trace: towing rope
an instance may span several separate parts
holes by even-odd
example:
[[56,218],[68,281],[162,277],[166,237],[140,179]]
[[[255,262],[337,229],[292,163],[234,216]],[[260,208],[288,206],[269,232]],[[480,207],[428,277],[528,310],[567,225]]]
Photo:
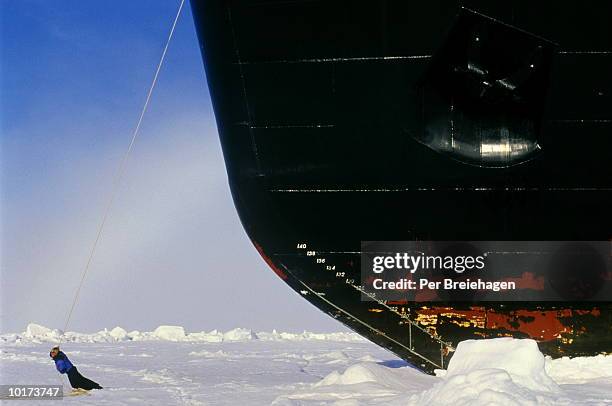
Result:
[[103,215],[97,231],[96,237],[90,251],[88,259],[82,273],[80,281],[75,293],[73,301],[65,321],[64,327],[61,333],[59,340],[58,345],[62,343],[64,336],[69,324],[74,310],[78,301],[80,292],[83,285],[102,234],[112,206],[117,193],[120,182],[124,174],[126,165],[139,133],[142,122],[146,112],[160,72],[168,49],[184,4],[185,0],[181,0],[179,7],[173,22],[159,61],[152,81],[147,94],[145,102],[141,111],[135,128],[132,134],[131,141],[127,150],[123,158],[120,163],[113,180],[110,197],[103,213]]

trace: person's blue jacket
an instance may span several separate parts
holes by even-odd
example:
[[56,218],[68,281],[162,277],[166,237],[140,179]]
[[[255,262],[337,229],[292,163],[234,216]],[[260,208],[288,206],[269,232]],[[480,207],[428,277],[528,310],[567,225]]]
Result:
[[57,370],[62,374],[67,373],[73,366],[71,362],[68,358],[64,353],[60,351],[53,359],[55,363],[56,367]]

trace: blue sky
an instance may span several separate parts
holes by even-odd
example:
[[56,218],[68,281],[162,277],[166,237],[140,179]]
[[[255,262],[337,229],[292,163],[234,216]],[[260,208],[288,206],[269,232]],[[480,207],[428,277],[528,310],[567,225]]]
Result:
[[[1,31],[1,240],[0,331],[22,331],[30,321],[61,329],[110,192],[113,175],[129,141],[178,4],[178,0],[100,1],[64,0],[2,0]],[[151,329],[160,324],[179,324],[190,330],[240,328],[331,331],[343,328],[302,299],[270,271],[245,236],[232,203],[206,81],[189,6],[185,5],[140,134],[69,329],[87,331],[120,325],[129,329]]]

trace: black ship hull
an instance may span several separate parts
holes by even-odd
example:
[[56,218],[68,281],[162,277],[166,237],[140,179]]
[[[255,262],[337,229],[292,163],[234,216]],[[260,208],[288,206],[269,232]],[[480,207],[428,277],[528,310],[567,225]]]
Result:
[[611,9],[607,2],[597,1],[588,7],[573,1],[560,6],[557,2],[440,0],[417,4],[403,1],[191,1],[234,201],[245,230],[266,262],[290,287],[333,318],[426,371],[445,367],[458,340],[502,336],[531,337],[539,341],[542,351],[553,356],[612,352],[612,305],[606,300],[583,302],[458,302],[361,301],[360,282],[360,241],[497,241],[607,241],[612,237],[612,136],[612,34],[608,21]]

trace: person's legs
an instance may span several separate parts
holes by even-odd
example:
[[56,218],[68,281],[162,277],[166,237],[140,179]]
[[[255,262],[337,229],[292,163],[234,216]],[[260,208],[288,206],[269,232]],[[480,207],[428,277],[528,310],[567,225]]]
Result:
[[102,389],[102,387],[97,383],[81,375],[78,371],[74,365],[68,372],[68,376],[72,387],[75,388],[79,388],[87,390],[96,389]]
[[71,386],[75,389],[79,388],[79,377],[81,376],[75,366],[73,366],[67,373]]
[[102,387],[97,383],[89,379],[84,377],[81,374],[81,388],[88,390],[95,389],[102,389]]

